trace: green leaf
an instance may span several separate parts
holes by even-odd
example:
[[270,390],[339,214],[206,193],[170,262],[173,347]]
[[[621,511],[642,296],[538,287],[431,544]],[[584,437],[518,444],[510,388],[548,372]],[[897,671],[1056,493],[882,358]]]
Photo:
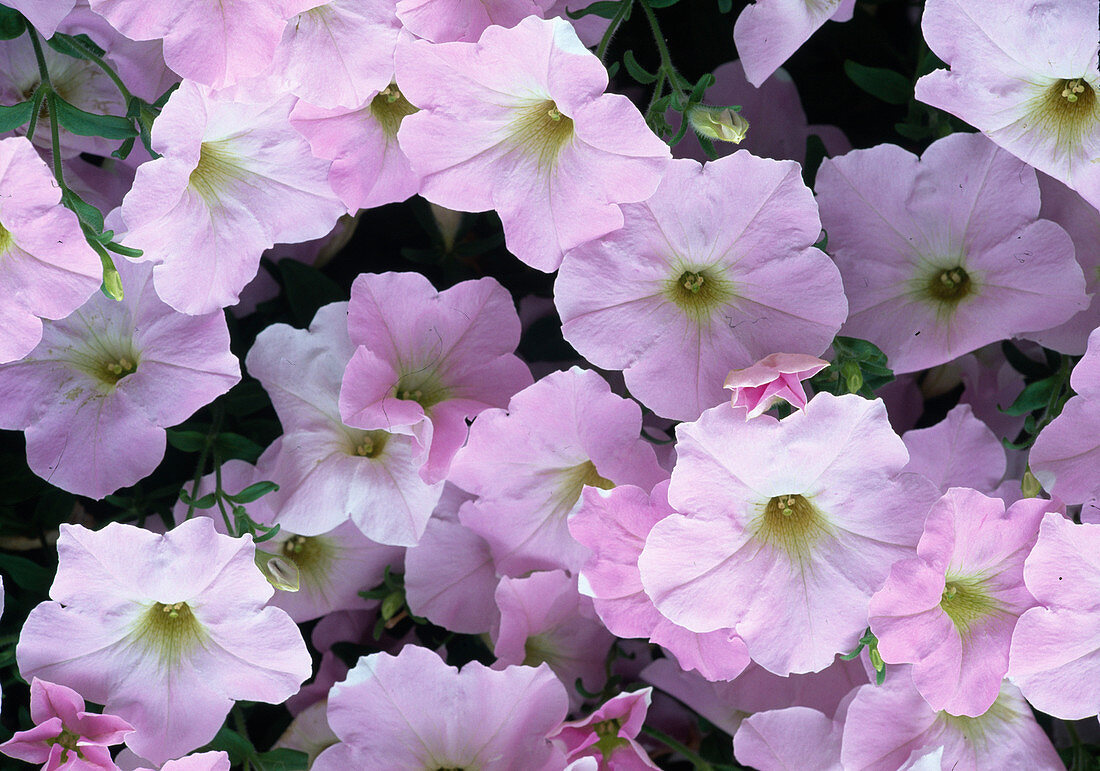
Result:
[[733,5],[731,0],[718,0],[718,8],[720,13],[725,14],[729,13],[732,9]]
[[241,459],[253,464],[262,452],[263,448],[253,440],[238,434],[230,432],[223,432],[218,435],[214,445],[220,460],[224,461],[230,459]]
[[1000,409],[1003,413],[1013,416],[1022,416],[1046,407],[1054,394],[1056,388],[1060,386],[1062,379],[1060,375],[1056,374],[1044,379],[1028,384],[1009,407]]
[[0,40],[7,40],[16,38],[22,35],[26,27],[26,23],[23,16],[17,10],[0,5]]
[[55,50],[65,55],[79,59],[89,59],[80,45],[94,54],[101,57],[105,55],[106,51],[100,47],[87,35],[82,33],[74,36],[62,33],[55,33],[53,37],[47,40],[47,44]]
[[891,104],[902,105],[908,102],[913,93],[913,88],[909,80],[897,72],[885,68],[871,67],[859,64],[851,60],[846,60],[844,66],[845,71],[848,76],[859,88],[881,100]]
[[657,76],[649,72],[638,63],[631,49],[627,49],[623,56],[623,63],[630,76],[640,83],[645,85],[650,84],[656,81]]
[[62,203],[76,214],[81,223],[85,225],[96,233],[102,232],[104,228],[103,215],[97,208],[89,204],[69,188],[65,188],[62,192]]
[[661,9],[671,7],[680,1],[678,0],[644,0],[652,9]]
[[235,766],[242,764],[246,759],[253,760],[256,755],[255,749],[249,741],[238,733],[223,725],[212,741],[202,749],[206,751],[225,751],[229,756],[231,764]]
[[167,442],[173,447],[184,452],[200,452],[206,444],[206,434],[196,431],[167,429]]
[[252,764],[262,771],[306,771],[309,767],[309,756],[303,752],[287,748],[278,748],[257,755]]
[[[188,505],[192,505],[196,508],[201,509],[206,509],[211,508],[216,505],[217,499],[216,494],[212,492],[201,496],[197,499],[185,501]],[[181,489],[181,498],[184,491]]]
[[713,74],[708,72],[703,74],[700,78],[694,85],[690,96],[689,103],[698,103],[703,101],[706,90],[715,84],[716,80]]
[[579,19],[585,16],[594,15],[607,19],[612,19],[618,11],[621,3],[629,0],[599,0],[578,11],[572,11],[567,9],[566,14],[572,19]]
[[94,114],[80,109],[55,95],[49,102],[55,106],[58,123],[72,133],[82,136],[98,136],[114,140],[123,140],[137,136],[138,132],[131,120],[124,117]]
[[45,596],[48,592],[54,576],[52,571],[28,559],[10,554],[0,554],[0,570],[6,573],[17,586],[35,594]]
[[104,244],[106,249],[117,254],[133,259],[137,259],[143,255],[143,250],[125,246],[113,241],[109,241]]
[[928,127],[915,123],[902,122],[895,124],[894,128],[897,133],[903,137],[915,141],[921,141],[930,135],[932,131]]
[[347,299],[343,289],[335,282],[316,268],[286,257],[277,264],[292,313],[297,323],[302,327],[308,326],[316,312],[322,306],[330,303]]
[[269,481],[261,481],[248,486],[235,495],[225,495],[227,499],[235,503],[243,504],[252,502],[267,494],[278,490],[279,486],[273,482]]
[[15,105],[0,105],[0,132],[5,132],[13,130],[25,124],[30,120],[34,109],[32,100],[28,100]]

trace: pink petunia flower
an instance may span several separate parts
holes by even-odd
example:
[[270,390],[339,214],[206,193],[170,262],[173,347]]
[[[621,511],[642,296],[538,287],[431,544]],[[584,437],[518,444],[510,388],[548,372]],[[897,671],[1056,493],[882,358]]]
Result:
[[340,414],[348,425],[369,430],[384,430],[413,436],[424,454],[420,474],[428,483],[440,483],[446,476],[455,454],[467,438],[467,421],[490,407],[503,407],[511,396],[532,382],[528,366],[513,354],[520,337],[520,326],[510,294],[492,278],[463,282],[440,293],[419,273],[361,274],[354,283],[348,313],[348,330],[352,343],[358,346],[346,368],[340,394]]
[[448,480],[480,498],[459,510],[460,522],[488,541],[500,574],[519,577],[533,570],[577,570],[584,561],[585,549],[570,536],[566,522],[586,486],[608,489],[617,484],[634,484],[646,490],[668,475],[658,466],[652,445],[640,438],[641,412],[637,404],[612,394],[607,383],[594,371],[575,369],[552,373],[514,396],[506,408],[483,411],[471,428],[469,440],[457,455]]
[[1006,510],[1003,501],[966,488],[952,488],[933,506],[926,520],[915,558],[894,563],[883,587],[872,597],[869,610],[871,631],[878,637],[878,651],[888,664],[913,663],[912,680],[933,710],[976,717],[988,711],[997,698],[1008,666],[1010,640],[1018,618],[1036,602],[1024,585],[1023,564],[1035,541],[1043,514],[1052,508],[1051,501],[1033,498],[1019,501]]
[[404,119],[397,137],[417,173],[422,175],[421,195],[440,206],[462,211],[498,210],[509,250],[528,265],[547,272],[557,269],[566,250],[623,227],[619,204],[644,200],[654,192],[670,156],[668,148],[646,126],[637,108],[624,96],[605,93],[608,71],[579,41],[572,27],[562,19],[546,20],[528,17],[512,28],[488,27],[477,43],[433,43],[401,40],[396,51],[397,79],[409,101],[421,111]]
[[824,161],[817,178],[818,201],[829,246],[842,273],[851,311],[843,333],[872,341],[887,354],[890,368],[901,374],[941,364],[988,343],[1016,334],[1059,325],[1088,305],[1083,278],[1069,235],[1053,222],[1039,219],[1039,192],[1034,171],[978,134],[957,133],[934,142],[920,159],[895,145],[881,145]]
[[0,753],[31,763],[42,764],[43,771],[114,771],[117,767],[112,760],[108,747],[122,742],[135,729],[130,723],[118,716],[85,711],[85,700],[73,689],[33,677],[30,688],[30,712],[35,728],[17,732],[12,738],[0,745]]
[[606,491],[591,486],[583,489],[580,504],[567,520],[570,534],[591,552],[580,571],[580,592],[592,598],[596,613],[611,632],[621,638],[646,638],[669,651],[684,670],[694,669],[709,680],[731,680],[741,673],[749,663],[749,657],[743,641],[729,628],[700,634],[679,626],[660,614],[643,588],[638,568],[638,560],[652,527],[663,518],[675,515],[667,500],[668,481],[656,484],[651,494],[633,485],[622,485]]
[[244,286],[256,275],[262,252],[276,243],[292,243],[318,238],[330,232],[345,209],[328,185],[329,162],[313,157],[305,139],[290,126],[288,117],[296,99],[288,95],[266,103],[235,102],[187,80],[172,95],[152,128],[152,147],[163,156],[139,166],[132,189],[123,200],[121,215],[128,231],[124,243],[144,250],[141,260],[156,263],[154,275],[158,294],[171,306],[185,313],[207,313],[234,304]]
[[61,193],[49,169],[25,138],[0,139],[0,187],[9,192],[0,201],[0,286],[5,287],[0,300],[0,364],[19,360],[32,351],[42,338],[42,318],[59,319],[69,315],[91,297],[100,285],[102,269],[99,259],[86,242],[75,215],[60,204]]
[[417,543],[442,492],[442,483],[426,484],[417,472],[420,452],[413,437],[380,430],[365,430],[346,425],[340,418],[338,401],[344,370],[355,349],[347,333],[348,303],[333,303],[318,310],[308,330],[299,330],[277,323],[260,332],[246,359],[247,370],[267,389],[285,432],[258,460],[258,477],[275,481],[281,488],[264,499],[280,525],[301,536],[320,536],[331,532],[349,521],[373,542],[401,546]]
[[622,369],[630,393],[663,417],[690,420],[727,398],[721,383],[730,369],[746,367],[777,350],[818,355],[828,347],[848,312],[839,273],[828,256],[812,246],[821,234],[816,205],[795,162],[767,160],[742,152],[702,165],[690,160],[673,161],[656,193],[645,203],[623,206],[626,226],[611,235],[572,250],[561,265],[554,298],[563,322],[563,335],[591,363],[607,369]]
[[120,32],[133,40],[150,40],[163,38],[165,62],[176,72],[185,78],[216,88],[229,86],[269,67],[287,22],[284,7],[303,4],[274,0],[221,0],[215,6],[204,0],[180,0],[167,4],[150,4],[144,0],[89,0],[92,10],[106,18]]
[[841,759],[844,768],[865,771],[893,771],[924,754],[943,748],[942,760],[934,767],[946,771],[983,771],[987,769],[1027,769],[1037,771],[1062,771],[1064,765],[1017,688],[1005,680],[992,707],[977,717],[957,717],[930,707],[913,685],[906,667],[890,668],[886,682],[882,685],[868,684],[858,689],[847,710],[842,742]]
[[10,0],[6,5],[23,14],[31,24],[46,38],[52,37],[58,26],[73,10],[76,0]]
[[748,368],[731,371],[725,380],[724,388],[732,391],[731,404],[734,408],[743,407],[746,411],[745,420],[761,415],[778,401],[785,401],[799,410],[806,406],[807,398],[801,381],[810,378],[828,366],[828,362],[809,355],[776,353],[762,359]]
[[344,681],[333,686],[328,703],[328,722],[342,742],[324,751],[313,764],[314,771],[343,771],[347,769],[450,768],[477,768],[486,771],[506,771],[513,768],[548,771],[564,768],[563,754],[546,738],[566,717],[567,701],[565,689],[545,664],[537,668],[512,666],[497,672],[473,661],[460,671],[448,666],[434,652],[410,643],[396,657],[382,652],[361,658]]
[[33,471],[57,487],[97,499],[150,475],[164,456],[166,437],[165,428],[179,423],[240,381],[239,364],[229,349],[229,333],[222,313],[193,317],[172,311],[154,293],[150,266],[119,263],[125,298],[119,303],[98,293],[65,319],[46,323],[40,344],[23,360],[0,367],[0,427],[25,431],[28,463]]
[[704,412],[698,421],[677,426],[677,461],[669,490],[669,502],[679,513],[654,524],[639,560],[642,584],[659,611],[674,622],[700,633],[730,626],[743,639],[753,660],[778,675],[821,670],[832,663],[835,654],[853,649],[866,626],[868,603],[895,561],[912,554],[927,510],[939,494],[930,483],[914,474],[899,474],[909,457],[900,438],[890,428],[883,403],[851,395],[839,397],[820,392],[800,411],[781,421],[765,415],[747,422],[724,405]]
[[991,429],[975,416],[971,407],[966,404],[960,404],[952,409],[942,421],[931,427],[911,430],[903,434],[902,438],[910,455],[910,460],[904,470],[920,474],[933,483],[945,494],[951,487],[969,487],[986,494],[993,494],[1004,477],[1007,469],[1005,449]]
[[749,82],[758,87],[784,63],[819,28],[828,20],[843,22],[851,20],[856,0],[756,0],[741,12],[734,25],[734,40]]
[[1100,712],[1100,564],[1097,557],[1100,552],[1100,524],[1075,524],[1055,512],[1044,516],[1036,545],[1024,564],[1024,581],[1039,605],[1026,611],[1017,624],[1013,634],[1009,662],[1009,675],[1032,704],[1041,711],[1068,720],[1093,716]]
[[63,523],[58,543],[59,567],[47,601],[33,609],[22,630],[16,652],[21,675],[26,678],[41,676],[73,688],[135,726],[125,743],[140,756],[160,764],[190,751],[212,739],[236,699],[279,703],[291,696],[311,673],[311,660],[297,627],[282,609],[264,607],[274,591],[256,567],[251,537],[233,538],[216,533],[209,517],[195,517],[163,535],[112,522],[98,532]]
[[563,746],[569,762],[582,757],[595,757],[599,762],[598,767],[620,771],[636,771],[659,768],[636,740],[644,722],[652,699],[652,688],[645,688],[635,691],[622,693],[608,700],[586,718],[563,723],[550,738]]
[[928,0],[922,18],[922,31],[930,49],[951,68],[935,70],[916,82],[916,98],[958,116],[1024,162],[1068,185],[1094,206],[1100,207],[1100,71],[1098,67],[1095,2],[1041,2],[1037,0]]
[[742,765],[765,771],[845,771],[840,762],[841,746],[844,724],[842,717],[832,719],[817,710],[802,705],[754,713],[741,722],[733,741],[736,760]]
[[475,43],[489,26],[513,27],[529,16],[544,17],[555,0],[397,0],[397,15],[405,29],[420,38],[436,43],[461,41]]

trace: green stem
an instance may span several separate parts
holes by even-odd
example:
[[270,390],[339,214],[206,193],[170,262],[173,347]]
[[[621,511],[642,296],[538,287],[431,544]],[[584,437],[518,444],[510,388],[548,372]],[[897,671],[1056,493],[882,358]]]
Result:
[[215,482],[216,486],[215,493],[215,498],[220,511],[228,533],[232,536],[237,536],[236,530],[225,508],[223,497],[221,466],[220,459],[215,451],[214,462],[215,460]]
[[50,86],[46,94],[47,109],[50,122],[52,150],[52,162],[54,175],[62,191],[67,189],[64,180],[62,161],[60,152],[61,146],[59,130],[59,123],[57,119],[57,95]]
[[28,31],[37,62],[40,73],[41,83],[48,86],[52,85],[50,79],[44,56],[44,53],[37,33],[34,28],[28,26]]
[[606,64],[605,59],[606,53],[612,38],[619,26],[626,17],[633,4],[633,0],[620,0],[620,6],[611,20],[607,29],[601,39],[596,51],[596,55],[602,62]]
[[101,57],[74,36],[71,36],[68,42],[83,53],[85,57],[97,65],[112,81],[128,103],[133,97],[121,79],[111,66]]
[[[251,742],[248,736],[247,728],[242,711],[239,705],[235,704],[232,709],[232,713],[235,731],[251,746]],[[249,758],[243,759],[243,767],[244,771],[250,771],[251,765]]]
[[213,442],[220,428],[221,420],[222,416],[220,410],[215,413],[215,418],[210,431],[207,435],[199,459],[193,479],[192,487],[190,492],[191,502],[188,506],[185,519],[190,519],[193,515],[195,508],[194,504],[207,459],[209,455]]
[[653,738],[682,755],[692,763],[696,771],[711,771],[712,767],[711,764],[689,748],[662,732],[649,726],[643,725],[641,728],[641,732]]

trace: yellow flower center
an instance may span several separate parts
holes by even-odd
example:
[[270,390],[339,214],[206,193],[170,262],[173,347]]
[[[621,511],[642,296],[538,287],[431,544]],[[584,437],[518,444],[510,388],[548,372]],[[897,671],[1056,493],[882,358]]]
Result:
[[967,635],[973,626],[982,620],[1001,612],[1000,606],[990,593],[986,584],[980,577],[954,576],[948,575],[939,606],[948,616],[961,635]]
[[748,530],[756,540],[784,553],[794,562],[806,562],[815,545],[831,535],[831,528],[826,517],[809,499],[799,494],[785,494],[770,498],[763,506],[763,511],[749,523]]
[[133,638],[134,644],[144,648],[146,652],[156,656],[161,666],[170,669],[181,665],[192,652],[203,645],[207,637],[207,633],[186,602],[179,602],[168,604],[156,602],[143,613],[136,626]]
[[387,141],[395,138],[401,123],[405,117],[419,111],[403,95],[395,84],[391,83],[388,87],[379,92],[372,100],[369,107],[370,113],[381,126]]
[[508,142],[520,152],[536,161],[539,172],[552,170],[561,152],[573,139],[574,131],[572,119],[562,113],[554,101],[547,99],[528,102],[514,109],[515,117],[509,126]]
[[707,324],[716,310],[729,304],[735,295],[732,284],[724,278],[718,270],[709,267],[683,269],[665,282],[664,296],[675,304],[693,321],[701,326]]
[[1083,148],[1086,138],[1100,126],[1100,97],[1095,86],[1082,78],[1057,80],[1038,86],[1034,96],[1027,105],[1023,128],[1053,138],[1055,156],[1074,155]]

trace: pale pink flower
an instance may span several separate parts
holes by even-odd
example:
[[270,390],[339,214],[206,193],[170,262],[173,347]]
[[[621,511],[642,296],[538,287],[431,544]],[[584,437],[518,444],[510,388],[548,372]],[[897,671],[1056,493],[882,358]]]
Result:
[[493,278],[462,282],[439,293],[423,275],[417,273],[362,274],[354,281],[348,313],[348,330],[352,344],[358,345],[346,368],[340,393],[340,414],[349,425],[368,430],[381,429],[414,437],[422,451],[421,475],[428,483],[440,483],[446,476],[454,455],[467,439],[467,421],[489,407],[503,407],[511,396],[532,382],[528,366],[513,354],[520,337],[520,326],[510,294]]
[[939,491],[916,474],[900,474],[909,457],[900,438],[890,428],[883,403],[851,395],[839,397],[820,392],[802,410],[781,421],[766,415],[747,422],[724,405],[704,412],[697,422],[678,425],[677,461],[669,490],[669,502],[679,513],[654,524],[639,560],[642,584],[660,612],[674,622],[700,633],[730,626],[743,639],[753,660],[778,675],[823,670],[837,653],[852,650],[866,627],[868,603],[895,561],[913,554],[924,517]]
[[741,722],[733,741],[736,760],[742,765],[765,771],[843,771],[840,759],[844,723],[842,719],[831,719],[817,710],[802,706],[794,706],[781,709],[754,713]]
[[491,632],[496,669],[518,664],[535,665],[545,662],[566,687],[574,706],[580,705],[581,697],[573,685],[579,679],[588,692],[598,692],[606,682],[605,659],[615,639],[596,618],[590,599],[577,593],[577,579],[560,570],[535,572],[524,578],[501,578],[494,597],[500,610],[500,622]]
[[565,722],[550,738],[563,746],[569,762],[582,757],[595,757],[599,762],[597,767],[617,771],[634,771],[659,768],[636,740],[644,722],[652,699],[652,688],[645,688],[635,691],[622,693],[608,700],[586,718]]
[[[230,762],[228,754],[224,751],[210,751],[212,752],[194,753],[182,758],[168,761],[159,767],[159,771],[230,771]],[[153,769],[139,769],[139,771],[153,771]]]
[[851,20],[856,0],[756,0],[741,12],[734,25],[734,40],[749,82],[758,87],[807,41],[811,35],[829,19],[841,22]]
[[1100,477],[1096,473],[1100,466],[1100,327],[1089,336],[1087,353],[1074,367],[1069,381],[1077,394],[1066,402],[1061,413],[1041,431],[1030,451],[1029,461],[1033,472],[1046,489],[1066,502],[1072,504],[1082,503],[1088,509],[1100,509]]
[[529,16],[511,29],[490,26],[476,43],[433,43],[401,40],[396,51],[397,80],[406,96],[421,111],[404,119],[397,137],[422,180],[420,195],[441,206],[462,211],[498,210],[509,250],[528,265],[547,272],[557,269],[566,250],[620,228],[624,220],[618,204],[644,200],[654,192],[670,156],[668,148],[649,130],[637,108],[624,96],[606,93],[607,69],[579,41],[572,27],[561,18],[547,21]]
[[275,590],[256,568],[251,536],[234,539],[217,533],[208,517],[195,517],[163,535],[112,522],[98,532],[63,523],[58,543],[59,567],[47,601],[33,609],[22,630],[16,652],[22,677],[40,676],[73,688],[135,726],[125,743],[139,755],[157,763],[186,753],[212,739],[236,699],[280,703],[295,692],[311,671],[311,660],[297,628],[283,610],[265,606]]
[[611,632],[620,638],[646,638],[669,651],[684,670],[694,669],[709,680],[731,680],[742,672],[749,663],[749,657],[743,641],[729,628],[700,634],[679,626],[660,614],[643,588],[638,568],[638,560],[653,525],[674,513],[667,500],[668,482],[664,481],[654,486],[652,493],[631,485],[622,485],[606,492],[593,487],[583,489],[580,503],[568,520],[570,535],[591,551],[580,572],[580,592],[592,598],[596,613]]
[[318,238],[330,232],[345,209],[327,184],[329,162],[313,157],[305,139],[289,125],[288,117],[296,99],[288,95],[266,103],[235,102],[187,80],[172,95],[152,128],[152,147],[163,156],[139,166],[132,191],[124,199],[121,212],[127,231],[123,242],[144,251],[141,260],[155,263],[154,276],[158,293],[168,304],[185,313],[207,313],[235,303],[243,287],[255,276],[262,252],[276,243],[291,243]]
[[893,771],[929,752],[943,748],[942,760],[934,767],[946,771],[984,771],[988,769],[1026,769],[1038,771],[1061,771],[1065,768],[1049,739],[1034,718],[1031,709],[1016,687],[1005,680],[992,707],[978,717],[957,717],[931,708],[913,685],[906,667],[891,667],[885,683],[880,686],[871,684],[860,687],[848,707],[843,734],[841,757],[843,768],[864,771]]
[[97,292],[84,305],[63,320],[46,323],[40,344],[21,361],[0,366],[0,427],[25,431],[28,463],[33,471],[57,487],[99,499],[152,473],[164,456],[167,426],[176,425],[240,381],[239,363],[229,350],[229,333],[222,313],[193,317],[173,311],[153,291],[150,266],[119,263],[125,298],[119,303]]
[[1081,268],[1074,259],[1073,241],[1056,223],[1039,219],[1039,192],[1034,171],[978,134],[957,133],[934,142],[920,158],[894,145],[881,145],[823,161],[816,183],[823,227],[828,232],[828,247],[841,271],[851,311],[842,333],[872,341],[888,356],[888,366],[900,374],[941,364],[981,346],[1015,334],[1059,325],[1088,305]]
[[731,398],[731,406],[735,408],[742,407],[746,410],[746,420],[764,413],[769,408],[780,401],[785,401],[799,410],[806,406],[807,398],[801,381],[810,378],[829,365],[827,361],[803,354],[774,353],[769,355],[747,368],[731,371],[725,380],[724,388],[734,392]]
[[993,431],[975,416],[971,407],[966,404],[960,404],[952,409],[943,420],[931,427],[911,430],[901,435],[911,458],[904,470],[920,474],[933,483],[945,494],[950,487],[968,487],[992,495],[1004,477],[1007,469],[1005,449]]
[[1100,72],[1097,65],[1096,4],[1090,1],[1044,2],[1036,0],[928,0],[922,18],[922,31],[930,49],[951,68],[936,70],[916,82],[916,98],[958,116],[1024,162],[1070,186],[1094,206],[1100,206]]
[[1043,518],[1037,543],[1024,565],[1024,581],[1039,605],[1025,612],[1015,627],[1010,652],[1009,675],[1036,709],[1067,720],[1093,716],[1100,712],[1100,560],[1100,524],[1075,524],[1058,514],[1050,513]]
[[0,753],[31,763],[41,763],[43,771],[113,771],[117,768],[107,747],[121,743],[126,735],[133,732],[133,726],[122,718],[109,714],[97,714],[85,710],[85,702],[79,693],[67,687],[33,677],[30,688],[30,712],[35,728],[17,732],[12,738],[0,745]]
[[42,318],[55,319],[64,318],[83,304],[99,288],[102,272],[99,258],[86,242],[75,215],[60,204],[61,193],[49,169],[25,138],[0,139],[0,187],[8,192],[0,199],[0,286],[5,287],[0,300],[0,364],[20,360],[35,348],[42,336]]
[[730,369],[746,367],[777,350],[818,355],[828,347],[848,312],[839,272],[827,255],[812,247],[822,232],[816,204],[795,162],[760,159],[743,151],[704,165],[688,160],[673,161],[656,193],[645,203],[624,206],[625,228],[569,252],[555,285],[555,301],[562,318],[564,337],[595,366],[622,370],[630,393],[663,417],[690,420],[727,398],[721,383]]
[[986,712],[997,698],[1008,666],[1010,640],[1018,618],[1036,602],[1024,585],[1023,564],[1038,535],[1039,522],[1052,505],[1050,501],[1035,498],[1018,501],[1006,510],[1003,501],[966,488],[952,488],[930,509],[915,557],[894,563],[883,587],[871,599],[869,617],[871,630],[878,638],[878,651],[888,664],[913,663],[912,678],[917,689],[934,710],[976,717]]
[[280,525],[301,536],[321,536],[350,521],[371,541],[398,546],[416,544],[442,492],[442,483],[426,484],[418,473],[420,451],[412,437],[383,430],[365,430],[348,426],[340,418],[338,400],[344,370],[355,349],[347,333],[348,303],[334,303],[319,309],[307,331],[278,324],[261,331],[246,359],[247,370],[267,389],[285,432],[258,460],[258,477],[275,481],[281,488],[264,499]]
[[176,72],[185,78],[216,88],[232,85],[239,80],[263,71],[269,66],[286,25],[284,7],[292,4],[279,0],[220,0],[216,5],[202,0],[177,0],[166,4],[149,3],[145,0],[88,0],[92,10],[103,16],[126,37],[139,41],[163,38],[165,62]]
[[418,37],[434,43],[461,41],[475,43],[489,26],[513,27],[529,16],[546,17],[547,10],[555,0],[397,0],[397,15],[405,29]]
[[344,771],[348,769],[477,768],[483,771],[506,771],[516,768],[544,771],[560,770],[565,764],[563,754],[546,739],[566,717],[567,701],[565,689],[548,667],[510,667],[496,672],[475,661],[458,670],[445,664],[436,653],[414,645],[406,645],[396,657],[382,652],[361,658],[342,683],[334,685],[328,701],[328,722],[342,742],[324,751],[313,764],[314,771]]
[[640,437],[641,412],[636,403],[617,396],[597,373],[577,368],[553,373],[513,396],[506,409],[485,410],[472,425],[468,442],[457,455],[448,480],[481,498],[459,510],[460,521],[489,542],[499,573],[518,577],[532,570],[561,568],[575,572],[584,561],[585,549],[568,533],[567,520],[586,485],[606,489],[618,484],[634,484],[646,490],[668,475],[658,466],[652,446]]
[[5,4],[23,14],[31,24],[46,38],[52,37],[61,21],[72,11],[77,0],[11,0]]

